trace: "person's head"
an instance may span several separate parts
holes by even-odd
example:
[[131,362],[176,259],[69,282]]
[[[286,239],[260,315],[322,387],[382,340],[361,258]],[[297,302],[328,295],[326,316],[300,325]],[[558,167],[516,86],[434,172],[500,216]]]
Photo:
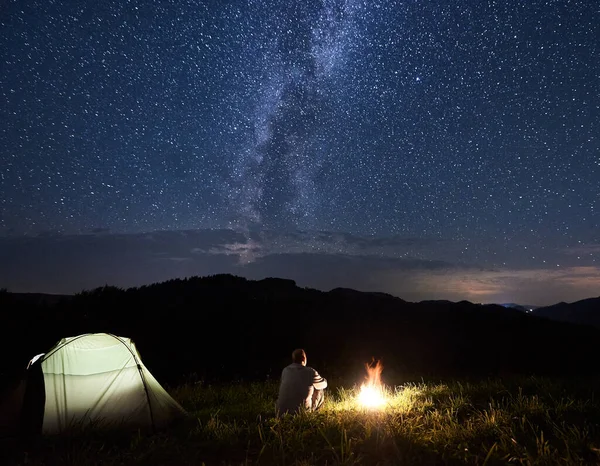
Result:
[[293,363],[297,363],[299,364],[306,365],[307,360],[305,351],[302,349],[295,349],[292,353],[292,359]]

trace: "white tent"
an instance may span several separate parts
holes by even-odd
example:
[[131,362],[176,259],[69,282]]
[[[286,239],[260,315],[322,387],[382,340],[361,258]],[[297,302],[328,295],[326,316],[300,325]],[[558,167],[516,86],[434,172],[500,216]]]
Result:
[[[163,388],[144,365],[134,344],[130,339],[104,333],[96,333],[64,338],[47,353],[33,358],[28,367],[28,379],[22,402],[24,415],[38,419],[35,423],[40,424],[39,416],[43,404],[43,416],[40,429],[43,434],[59,433],[73,426],[85,426],[91,424],[101,427],[111,427],[126,426],[159,428],[175,419],[186,415],[185,411]],[[29,382],[40,369],[43,377],[38,376],[39,384]],[[39,386],[43,381],[43,396]]]

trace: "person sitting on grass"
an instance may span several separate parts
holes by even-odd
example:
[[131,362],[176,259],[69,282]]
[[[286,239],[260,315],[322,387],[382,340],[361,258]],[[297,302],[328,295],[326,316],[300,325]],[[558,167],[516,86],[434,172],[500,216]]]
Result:
[[319,375],[319,373],[313,368],[306,366],[307,360],[305,351],[302,349],[295,349],[292,354],[292,363],[283,369],[281,379],[278,398],[276,404],[276,411],[277,415],[282,415],[286,413],[297,413],[303,409],[310,411],[316,411],[323,405],[324,399],[324,391],[327,386],[327,380]]

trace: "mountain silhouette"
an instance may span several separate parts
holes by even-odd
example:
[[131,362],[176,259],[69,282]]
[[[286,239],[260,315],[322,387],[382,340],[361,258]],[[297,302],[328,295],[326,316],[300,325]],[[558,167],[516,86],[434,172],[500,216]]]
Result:
[[533,312],[535,316],[544,317],[559,321],[567,322],[590,325],[600,328],[600,297],[595,297],[581,300],[571,303],[562,302],[549,306],[537,308]]
[[519,310],[523,312],[533,312],[533,309],[534,310],[540,307],[539,306],[529,305],[523,305],[515,303],[502,303],[501,306],[507,308],[515,309]]
[[[254,281],[231,275],[215,275],[174,280],[128,289],[106,286],[68,296],[40,299],[39,295],[0,293],[3,327],[0,350],[10,356],[0,369],[0,382],[21,372],[33,355],[47,351],[59,339],[84,333],[105,332],[126,336],[135,341],[150,370],[163,379],[175,383],[190,374],[208,380],[262,379],[279,375],[294,348],[305,348],[313,365],[331,377],[363,377],[364,363],[374,358],[382,359],[387,377],[401,378],[460,376],[491,376],[508,373],[529,374],[599,374],[600,370],[593,360],[600,350],[600,328],[546,319],[545,311],[528,313],[494,304],[485,305],[468,302],[433,301],[409,302],[390,295],[339,288],[327,292],[299,287],[291,280],[272,278]],[[574,303],[591,310],[596,299]]]

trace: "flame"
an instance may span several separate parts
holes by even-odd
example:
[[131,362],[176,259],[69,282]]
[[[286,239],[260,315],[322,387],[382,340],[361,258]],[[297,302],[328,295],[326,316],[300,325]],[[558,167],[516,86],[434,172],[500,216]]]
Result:
[[365,364],[367,375],[366,381],[362,385],[358,397],[358,403],[363,406],[369,408],[378,408],[386,404],[384,388],[381,382],[381,375],[383,367],[380,361],[377,361],[375,365],[369,364]]

